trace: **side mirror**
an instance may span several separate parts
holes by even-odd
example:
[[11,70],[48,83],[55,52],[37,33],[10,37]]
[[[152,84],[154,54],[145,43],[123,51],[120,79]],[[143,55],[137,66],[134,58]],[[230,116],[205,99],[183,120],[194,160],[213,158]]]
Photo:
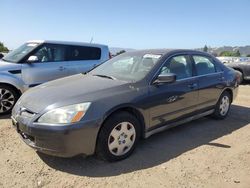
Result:
[[176,76],[177,78],[176,74],[170,73],[166,73],[168,74],[162,74],[158,75],[158,76],[154,82],[152,83],[155,84],[159,84],[168,83],[172,83],[176,81]]
[[38,57],[36,56],[30,56],[27,61],[27,63],[33,63],[38,61]]

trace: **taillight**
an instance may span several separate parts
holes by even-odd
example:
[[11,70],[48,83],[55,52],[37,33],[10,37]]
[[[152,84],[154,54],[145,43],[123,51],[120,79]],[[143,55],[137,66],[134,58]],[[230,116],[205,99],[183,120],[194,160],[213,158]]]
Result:
[[242,76],[243,76],[241,72],[236,70],[235,73],[236,71],[236,79],[239,84],[242,82]]

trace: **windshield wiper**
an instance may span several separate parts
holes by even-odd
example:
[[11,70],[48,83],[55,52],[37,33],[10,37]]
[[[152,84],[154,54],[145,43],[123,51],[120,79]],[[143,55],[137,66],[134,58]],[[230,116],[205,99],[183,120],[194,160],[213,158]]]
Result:
[[116,78],[112,76],[104,75],[96,74],[92,76],[94,76],[103,77],[101,78],[106,78],[114,80],[116,80]]

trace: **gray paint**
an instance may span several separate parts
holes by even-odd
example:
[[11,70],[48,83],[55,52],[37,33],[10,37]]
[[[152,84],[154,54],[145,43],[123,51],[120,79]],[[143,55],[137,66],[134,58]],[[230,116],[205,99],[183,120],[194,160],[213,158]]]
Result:
[[[131,53],[158,53],[163,55],[154,68],[147,74],[143,80],[133,83],[126,82],[97,77],[90,75],[83,75],[81,74],[49,82],[34,88],[25,93],[19,100],[13,110],[12,115],[21,125],[23,131],[34,136],[48,135],[46,132],[62,133],[58,136],[61,140],[66,135],[71,135],[71,132],[78,131],[77,137],[73,134],[74,140],[78,140],[75,144],[69,139],[72,146],[63,150],[61,155],[68,156],[82,153],[85,154],[93,154],[95,150],[95,146],[97,137],[102,124],[109,115],[117,110],[127,108],[131,108],[139,112],[142,118],[140,122],[143,128],[143,136],[146,137],[157,131],[153,130],[164,130],[181,121],[190,120],[203,114],[207,114],[212,111],[222,92],[227,89],[232,92],[234,98],[237,94],[238,87],[235,72],[225,66],[208,54],[200,52],[188,50],[146,50],[142,51],[128,52]],[[220,67],[222,71],[206,75],[192,77],[167,84],[157,85],[152,84],[164,62],[173,56],[181,54],[194,55],[202,55],[213,59],[216,66]],[[79,123],[71,125],[53,126],[40,124],[35,121],[47,111],[58,107],[83,102],[90,102],[92,103],[85,116]],[[18,115],[20,108],[25,108],[35,113],[31,118],[22,117]],[[195,87],[189,87],[189,85],[196,83]],[[83,140],[82,135],[87,135]],[[79,145],[83,146],[79,150]],[[53,155],[60,155],[55,153]]]

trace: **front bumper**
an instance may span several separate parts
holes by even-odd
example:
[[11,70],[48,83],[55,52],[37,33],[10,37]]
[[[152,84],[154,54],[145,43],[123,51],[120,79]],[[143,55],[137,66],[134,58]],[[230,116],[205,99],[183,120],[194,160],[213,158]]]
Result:
[[25,123],[20,120],[16,119],[12,117],[13,126],[14,126],[24,142],[31,147],[43,153],[50,155],[62,157],[72,157],[78,155],[90,155],[94,154],[98,131],[99,129],[99,125],[97,120],[88,121],[75,123],[70,125],[57,126],[45,125],[34,123]]

